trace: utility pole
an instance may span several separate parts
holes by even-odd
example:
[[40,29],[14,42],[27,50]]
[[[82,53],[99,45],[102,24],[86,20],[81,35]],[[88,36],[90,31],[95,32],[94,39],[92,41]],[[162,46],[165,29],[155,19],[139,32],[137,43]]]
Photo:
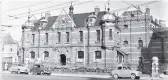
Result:
[[88,19],[87,22],[87,29],[88,33],[87,38],[88,36],[87,43],[87,66],[89,66],[89,62],[90,58],[89,60],[90,55],[89,52],[90,52],[89,48],[90,44],[90,30],[88,22]]
[[25,61],[24,56],[25,58],[24,54],[25,50],[24,46],[25,34],[25,30],[26,26],[24,25],[22,25],[22,54],[23,52],[22,57],[22,62],[24,65],[24,59]]

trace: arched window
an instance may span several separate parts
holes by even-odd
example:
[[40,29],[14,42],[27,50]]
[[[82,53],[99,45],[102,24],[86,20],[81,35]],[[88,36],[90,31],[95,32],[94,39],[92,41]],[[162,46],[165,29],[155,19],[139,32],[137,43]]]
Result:
[[128,46],[128,41],[126,39],[124,42],[125,47],[126,46]]
[[49,52],[48,51],[44,51],[44,57],[49,57]]
[[31,58],[35,58],[35,52],[33,51],[29,52],[31,53]]
[[143,42],[140,38],[140,40],[138,40],[138,47],[143,47]]

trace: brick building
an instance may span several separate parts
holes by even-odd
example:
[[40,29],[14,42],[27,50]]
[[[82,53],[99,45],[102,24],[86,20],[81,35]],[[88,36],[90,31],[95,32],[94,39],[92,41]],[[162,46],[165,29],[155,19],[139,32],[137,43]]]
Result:
[[160,50],[161,44],[160,47],[155,47],[151,46],[152,37],[155,31],[156,34],[155,28],[161,28],[161,22],[157,20],[153,20],[153,19],[150,13],[150,9],[147,7],[145,12],[141,12],[140,8],[132,7],[136,10],[128,10],[123,13],[122,16],[119,16],[114,13],[109,12],[109,7],[107,11],[102,11],[97,7],[95,7],[94,12],[75,14],[73,12],[73,6],[71,5],[69,9],[69,14],[64,9],[59,16],[52,16],[48,13],[45,14],[45,17],[43,17],[34,23],[34,27],[30,27],[25,29],[24,36],[24,44],[25,52],[24,56],[25,62],[33,62],[38,59],[44,62],[50,63],[55,63],[56,65],[73,66],[90,66],[97,67],[95,66],[104,67],[112,67],[124,63],[131,64],[135,64],[135,66],[138,66],[139,59],[150,60],[153,55],[147,55],[151,53],[162,59],[163,53],[151,52],[156,48]]

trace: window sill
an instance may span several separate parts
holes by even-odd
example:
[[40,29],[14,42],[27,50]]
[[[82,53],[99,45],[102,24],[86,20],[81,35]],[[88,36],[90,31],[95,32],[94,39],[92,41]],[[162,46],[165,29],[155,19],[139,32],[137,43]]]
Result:
[[64,43],[67,44],[71,44],[68,42]]
[[59,42],[55,43],[58,44],[62,44]]
[[48,45],[48,43],[44,43],[44,45]]
[[76,63],[77,62],[84,62],[84,59],[77,59]]
[[33,42],[31,45],[35,45]]
[[94,42],[97,44],[98,44],[102,43],[99,41]]
[[110,37],[109,36],[109,40],[112,40],[114,38]]

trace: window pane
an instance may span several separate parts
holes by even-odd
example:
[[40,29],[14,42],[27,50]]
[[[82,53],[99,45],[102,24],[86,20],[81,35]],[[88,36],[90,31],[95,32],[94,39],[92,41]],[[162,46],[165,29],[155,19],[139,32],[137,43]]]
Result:
[[95,51],[95,59],[101,59],[101,51]]
[[35,58],[35,52],[33,51],[29,52],[31,53],[31,58]]
[[66,32],[66,38],[67,40],[65,41],[69,42],[69,32]]
[[34,45],[35,35],[36,34],[32,34],[32,41]]
[[49,52],[47,51],[44,52],[45,56],[43,57],[49,57]]
[[48,43],[48,33],[45,33],[46,37],[46,43]]
[[138,43],[139,47],[143,47],[143,41],[142,40],[138,40]]
[[82,51],[78,51],[78,59],[83,59],[84,57],[84,52]]
[[83,31],[79,31],[80,35],[80,42],[83,42]]
[[96,30],[97,34],[97,41],[100,41],[100,30]]
[[109,32],[109,37],[112,38],[112,29],[110,29]]
[[62,41],[61,40],[61,34],[62,33],[58,32],[58,42]]

